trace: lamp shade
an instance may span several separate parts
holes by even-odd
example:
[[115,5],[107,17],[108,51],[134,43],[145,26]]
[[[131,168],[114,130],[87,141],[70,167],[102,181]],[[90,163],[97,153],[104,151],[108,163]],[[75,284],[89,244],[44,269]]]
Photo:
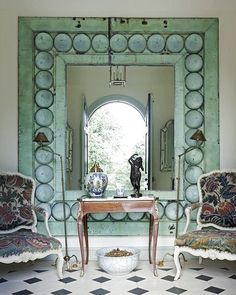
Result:
[[33,142],[36,142],[41,144],[44,143],[48,143],[49,141],[45,134],[46,133],[40,132],[39,132],[33,140]]
[[190,138],[190,139],[198,141],[206,141],[206,139],[203,133],[199,128]]

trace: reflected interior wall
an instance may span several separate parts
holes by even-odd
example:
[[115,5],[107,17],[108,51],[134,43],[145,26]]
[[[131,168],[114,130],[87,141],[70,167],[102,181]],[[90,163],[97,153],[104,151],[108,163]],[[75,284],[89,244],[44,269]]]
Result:
[[70,174],[70,190],[79,189],[79,185],[82,180],[80,175],[81,161],[81,126],[83,99],[85,95],[88,107],[96,100],[105,96],[112,95],[123,95],[133,97],[141,103],[145,108],[147,101],[148,93],[152,93],[153,101],[153,189],[158,190],[171,190],[171,172],[160,172],[160,129],[163,128],[167,121],[174,118],[174,68],[170,66],[166,67],[161,67],[131,66],[127,67],[127,82],[125,87],[119,86],[109,86],[109,67],[103,66],[69,66],[67,72],[67,92],[68,122],[73,130],[73,170]]

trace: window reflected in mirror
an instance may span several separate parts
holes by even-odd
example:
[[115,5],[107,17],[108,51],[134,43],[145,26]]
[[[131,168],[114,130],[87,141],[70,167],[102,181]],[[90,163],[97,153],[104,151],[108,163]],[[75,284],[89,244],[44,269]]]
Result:
[[[124,185],[126,189],[130,190],[132,189],[129,178],[130,172],[130,166],[128,162],[129,157],[133,154],[136,153],[144,159],[145,159],[145,123],[141,114],[132,106],[128,104],[118,102],[108,103],[100,107],[93,113],[89,119],[88,130],[88,171],[96,161],[108,176],[108,190],[115,190],[117,183]],[[144,189],[145,181],[146,176],[141,178],[141,189]]]
[[[68,169],[66,177],[66,190],[79,190],[84,189],[84,176],[89,170],[98,155],[104,152],[102,148],[98,148],[96,154],[93,150],[93,156],[89,157],[93,148],[88,135],[89,128],[96,112],[103,111],[103,123],[109,126],[107,136],[111,136],[112,129],[117,130],[117,124],[122,121],[118,119],[123,117],[124,112],[118,105],[132,109],[140,117],[145,130],[145,136],[142,129],[130,116],[127,125],[129,125],[133,137],[137,135],[141,136],[143,141],[143,152],[141,149],[141,144],[137,147],[137,151],[132,147],[127,147],[124,143],[122,134],[112,134],[113,142],[106,142],[107,150],[107,155],[111,154],[110,147],[117,145],[117,149],[113,152],[117,159],[113,160],[116,164],[122,155],[127,163],[122,165],[118,170],[122,170],[123,175],[126,179],[125,185],[131,187],[129,176],[130,172],[130,168],[128,164],[128,158],[135,152],[138,152],[144,158],[145,171],[142,173],[143,189],[148,185],[148,189],[153,190],[166,190],[168,191],[172,189],[172,171],[161,171],[160,166],[161,161],[160,156],[160,131],[168,120],[174,120],[175,100],[175,82],[174,67],[170,66],[126,66],[126,87],[109,85],[109,66],[98,66],[72,65],[67,67],[67,122],[73,131],[72,156],[70,153],[72,171]],[[108,189],[114,189],[115,183],[119,177],[116,172],[108,176],[111,180]],[[114,107],[117,118],[116,120],[113,113],[109,114],[110,117],[106,117],[105,105]],[[98,163],[103,167],[104,172],[111,171],[108,163]],[[148,177],[148,181],[144,180]]]
[[174,147],[174,120],[169,120],[161,130],[160,147],[161,152],[160,159],[160,170],[163,172],[168,172],[168,171],[172,173],[172,186],[172,190],[174,190],[175,183],[174,182],[175,178],[174,169],[175,164]]
[[161,171],[173,171],[174,167],[174,120],[168,120],[165,125],[161,130],[161,140],[160,144],[161,146],[160,148],[161,152],[161,156],[160,167]]

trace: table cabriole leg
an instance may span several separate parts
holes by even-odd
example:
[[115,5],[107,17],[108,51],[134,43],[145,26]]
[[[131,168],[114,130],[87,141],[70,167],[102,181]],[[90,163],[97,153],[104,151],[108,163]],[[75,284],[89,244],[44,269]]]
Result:
[[158,276],[157,272],[156,257],[157,240],[159,228],[159,219],[157,218],[158,219],[154,219],[153,224],[153,251],[152,255],[153,269],[154,276]]
[[150,215],[149,224],[149,245],[148,249],[149,253],[149,261],[150,265],[152,263],[151,250],[152,241],[153,233],[153,217],[154,216]]
[[85,246],[85,264],[88,264],[89,256],[89,252],[88,237],[88,230],[87,219],[87,215],[85,215],[84,218],[84,230]]
[[82,218],[79,218],[78,221],[78,232],[79,240],[81,255],[81,269],[80,276],[83,276],[84,272],[84,265],[85,261],[84,258],[84,253],[83,236],[83,222]]

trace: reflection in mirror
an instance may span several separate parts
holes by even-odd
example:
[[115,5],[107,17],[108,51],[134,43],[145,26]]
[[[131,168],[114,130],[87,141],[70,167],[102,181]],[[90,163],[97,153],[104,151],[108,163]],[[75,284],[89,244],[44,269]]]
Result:
[[160,141],[161,139],[160,146],[161,155],[160,164],[160,170],[163,171],[171,171],[173,175],[172,176],[172,191],[174,188],[174,139],[174,120],[169,120],[161,130],[161,136]]
[[[73,153],[73,130],[69,124],[67,124],[66,129],[66,163],[66,171],[69,176],[72,171],[73,171],[73,157],[72,159]],[[68,178],[68,181],[70,181],[70,175]],[[70,184],[69,182],[69,186],[70,188]]]
[[[172,176],[172,171],[161,171],[160,166],[160,129],[164,126],[166,122],[174,118],[175,100],[174,67],[170,66],[127,66],[126,73],[127,81],[125,87],[115,86],[109,86],[109,67],[105,66],[76,66],[67,66],[67,120],[69,125],[73,131],[73,144],[72,171],[67,171],[66,184],[66,190],[76,190],[84,188],[84,173],[87,173],[89,168],[87,160],[88,137],[89,121],[94,112],[102,106],[110,102],[122,102],[129,106],[136,108],[145,120],[146,107],[149,96],[152,105],[151,108],[152,112],[150,126],[146,127],[149,131],[151,137],[148,142],[151,143],[149,154],[146,152],[147,145],[145,142],[145,152],[148,156],[150,163],[145,165],[146,171],[142,175],[143,180],[148,175],[149,188],[153,190],[171,190],[172,186],[171,182]],[[117,109],[117,115],[122,118],[125,114]],[[127,124],[132,125],[132,120],[128,120]],[[138,133],[140,128],[135,127]],[[103,167],[103,162],[99,164]]]
[[[132,154],[136,153],[144,159],[145,159],[145,124],[144,119],[140,113],[132,106],[128,104],[119,102],[111,102],[104,105],[94,111],[89,120],[88,137],[88,168],[90,169],[95,163],[99,163],[104,172],[109,175],[109,180],[107,190],[116,190],[117,184],[121,184],[128,190],[132,189],[129,178],[130,174],[130,168],[127,160]],[[145,183],[145,177],[142,177],[141,188],[143,191]]]
[[174,163],[174,120],[169,120],[161,130],[161,143],[160,141],[161,147],[161,161],[160,163],[161,167],[161,171],[173,171]]

